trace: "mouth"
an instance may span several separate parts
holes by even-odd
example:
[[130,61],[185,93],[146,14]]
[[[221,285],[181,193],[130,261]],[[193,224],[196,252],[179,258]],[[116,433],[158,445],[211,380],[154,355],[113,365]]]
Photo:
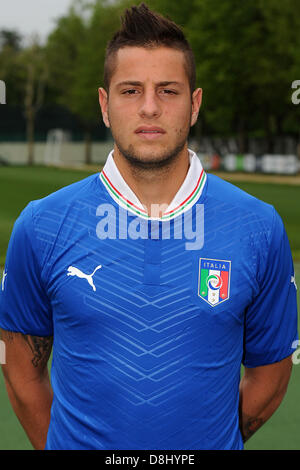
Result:
[[166,133],[165,130],[159,127],[149,126],[141,126],[135,130],[135,134],[136,134],[143,139],[149,140],[153,140],[158,138],[162,136],[162,135]]

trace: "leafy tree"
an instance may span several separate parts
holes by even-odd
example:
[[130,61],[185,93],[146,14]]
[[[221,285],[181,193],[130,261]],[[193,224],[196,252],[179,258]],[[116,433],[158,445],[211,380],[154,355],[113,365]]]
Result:
[[73,96],[74,79],[76,79],[76,69],[80,44],[85,41],[85,25],[82,16],[72,7],[68,14],[60,18],[53,32],[49,35],[46,47],[46,55],[49,71],[49,79],[51,88],[56,92],[56,100],[61,104],[70,106]]
[[225,2],[220,2],[216,0],[195,0],[195,7],[194,14],[188,26],[190,33],[190,39],[196,56],[199,85],[203,88],[203,103],[206,121],[215,132],[221,134],[231,134],[233,125],[238,134],[240,151],[243,151],[246,145],[246,136],[249,123],[247,118],[252,114],[253,88],[249,82],[253,65],[253,45],[257,40],[257,29],[255,21],[255,8],[251,0],[246,0],[242,3],[237,0],[229,0]]
[[37,38],[35,38],[30,46],[19,53],[18,62],[23,71],[24,81],[24,109],[26,120],[26,129],[28,148],[28,165],[32,165],[34,162],[34,137],[35,121],[37,113],[43,104],[47,79],[47,63],[45,59],[45,53],[43,47],[39,45]]
[[91,162],[91,131],[100,113],[98,98],[98,88],[102,85],[103,69],[106,45],[113,32],[119,25],[119,19],[121,8],[121,2],[112,2],[105,0],[99,0],[90,5],[81,1],[71,8],[67,16],[61,18],[52,34],[48,37],[47,50],[47,56],[51,85],[54,89],[57,96],[57,102],[67,107],[78,116],[84,130],[85,140],[85,160],[87,164]]
[[295,10],[295,2],[291,0],[282,3],[277,0],[269,3],[264,0],[261,0],[261,8],[265,17],[269,33],[270,55],[268,56],[269,62],[268,86],[263,87],[265,92],[263,98],[268,99],[267,108],[269,111],[269,130],[273,121],[274,133],[278,134],[295,133],[299,133],[299,128],[298,124],[300,115],[300,109],[292,103],[291,98],[292,91],[290,86],[294,80],[300,77],[300,40],[299,36],[300,20],[299,16]]
[[[173,0],[149,0],[144,2],[152,9],[169,18],[182,27],[186,34],[188,35],[189,33],[187,26],[191,18],[194,14],[194,10],[195,0],[189,0],[189,2],[177,2]],[[136,3],[135,1],[130,3]]]
[[0,79],[6,83],[6,87],[7,101],[9,105],[16,105],[21,103],[23,90],[22,86],[22,81],[23,77],[22,70],[18,61],[19,54],[21,46],[21,36],[16,31],[0,30]]
[[[182,27],[194,50],[197,64],[198,83],[203,89],[203,104],[198,123],[198,132],[203,126],[206,132],[226,136],[236,134],[240,152],[247,151],[249,135],[264,135],[268,143],[268,150],[272,150],[275,135],[289,131],[298,132],[299,108],[291,103],[291,83],[300,77],[300,38],[299,34],[300,18],[296,13],[294,0],[256,0],[228,0],[224,2],[217,0],[192,0],[182,3],[171,0],[147,0],[149,7],[171,18]],[[49,68],[49,90],[57,102],[67,107],[80,118],[85,133],[86,147],[85,157],[87,164],[91,159],[91,131],[97,118],[101,119],[97,91],[102,82],[104,60],[106,43],[119,26],[119,19],[125,8],[138,3],[133,0],[99,0],[89,3],[84,0],[77,0],[66,16],[59,20],[47,43],[47,60]]]
[[20,106],[24,113],[26,120],[26,130],[28,146],[28,164],[34,164],[34,131],[36,114],[41,106],[43,101],[47,73],[46,62],[43,49],[39,44],[37,38],[33,38],[31,44],[26,47],[21,47],[21,36],[14,31],[2,30],[0,33],[0,42],[1,46],[0,55],[0,78],[5,81],[7,92],[7,103],[11,106]]
[[2,29],[1,31],[0,29],[0,49],[3,49],[4,47],[8,47],[15,51],[19,51],[21,49],[21,45],[22,37],[17,31],[11,30]]
[[74,98],[72,110],[81,117],[85,130],[86,152],[85,159],[87,164],[91,162],[91,128],[97,119],[101,120],[101,115],[98,98],[98,90],[99,86],[103,86],[103,80],[105,51],[107,43],[111,38],[114,31],[118,29],[120,22],[119,18],[120,14],[123,9],[123,4],[119,2],[112,4],[104,0],[98,0],[93,7],[90,18],[86,26],[85,39],[80,45],[77,65],[76,70],[77,75],[73,88]]
[[280,125],[287,114],[291,112],[290,104],[291,71],[295,53],[295,40],[298,44],[300,40],[295,38],[299,30],[299,23],[292,0],[286,2],[261,0],[254,2],[250,0],[229,0],[222,2],[215,0],[195,0],[194,13],[188,25],[189,35],[196,54],[199,82],[204,90],[204,110],[206,120],[213,131],[220,134],[236,132],[239,138],[239,148],[241,152],[247,149],[247,137],[250,132],[263,131],[268,141],[268,150],[272,150],[273,137],[280,129]]

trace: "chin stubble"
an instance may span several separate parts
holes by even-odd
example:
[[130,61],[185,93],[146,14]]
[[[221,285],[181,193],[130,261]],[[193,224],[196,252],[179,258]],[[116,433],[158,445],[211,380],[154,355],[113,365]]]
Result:
[[150,170],[161,169],[169,167],[178,157],[180,153],[183,149],[185,145],[185,141],[174,148],[165,152],[159,157],[154,159],[150,158],[147,160],[143,160],[143,156],[135,151],[132,145],[129,146],[128,149],[124,149],[116,143],[118,148],[121,153],[131,166],[137,169]]

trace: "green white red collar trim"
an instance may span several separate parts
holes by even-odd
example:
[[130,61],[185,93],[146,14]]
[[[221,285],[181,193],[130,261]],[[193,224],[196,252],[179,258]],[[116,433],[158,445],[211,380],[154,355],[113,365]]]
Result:
[[111,196],[119,205],[138,216],[150,220],[159,220],[164,221],[169,220],[181,214],[192,207],[202,194],[206,179],[206,174],[203,169],[200,160],[193,151],[189,150],[190,167],[183,183],[164,213],[161,217],[150,217],[145,208],[138,199],[135,194],[128,185],[120,173],[113,159],[113,151],[110,152],[103,168],[100,174],[100,179]]

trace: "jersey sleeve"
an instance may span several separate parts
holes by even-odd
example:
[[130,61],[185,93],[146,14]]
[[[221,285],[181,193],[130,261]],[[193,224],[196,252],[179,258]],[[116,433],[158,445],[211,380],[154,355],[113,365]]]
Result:
[[244,336],[244,351],[243,364],[247,367],[255,367],[278,362],[292,354],[297,348],[298,335],[297,330],[297,300],[295,276],[292,257],[289,243],[283,223],[277,212],[274,210],[273,226],[270,239],[269,249],[262,272],[259,277],[260,289],[252,304],[248,308],[246,312]]
[[8,248],[4,270],[1,284],[0,295],[0,327],[5,330],[40,336],[52,336],[53,333],[51,305],[46,293],[41,277],[41,263],[40,252],[36,238],[33,224],[32,209],[33,203],[31,202],[23,211],[15,223],[13,229]]

